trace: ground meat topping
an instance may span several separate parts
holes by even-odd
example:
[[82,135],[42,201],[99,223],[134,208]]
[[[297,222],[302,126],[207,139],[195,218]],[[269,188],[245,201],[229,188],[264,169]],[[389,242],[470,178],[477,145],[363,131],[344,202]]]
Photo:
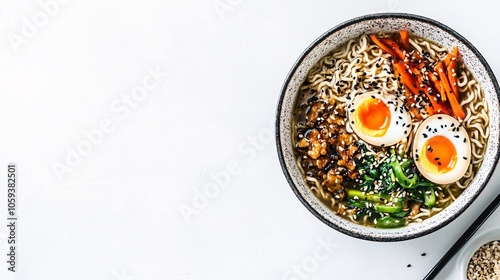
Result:
[[301,164],[309,170],[308,176],[312,176],[319,180],[328,192],[334,197],[339,200],[343,200],[345,196],[346,179],[355,180],[359,175],[356,169],[356,162],[361,156],[361,151],[357,148],[355,135],[346,131],[346,112],[344,103],[336,103],[335,100],[331,100],[327,103],[322,101],[313,101],[307,109],[306,120],[307,129],[302,133],[300,138],[297,143],[298,152],[302,154],[301,160]]

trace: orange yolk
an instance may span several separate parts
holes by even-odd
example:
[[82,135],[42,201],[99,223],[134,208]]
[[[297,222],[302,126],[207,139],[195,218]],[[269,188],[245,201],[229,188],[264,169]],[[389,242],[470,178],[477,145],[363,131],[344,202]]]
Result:
[[427,140],[423,148],[422,153],[425,159],[426,163],[425,169],[429,171],[438,169],[436,170],[438,171],[433,173],[445,173],[451,170],[455,167],[457,160],[457,152],[455,147],[451,141],[445,136],[437,135]]
[[361,102],[356,110],[355,118],[359,125],[358,126],[363,130],[365,134],[372,136],[382,136],[386,133],[390,123],[391,118],[391,114],[388,106],[381,100],[377,98],[367,98]]

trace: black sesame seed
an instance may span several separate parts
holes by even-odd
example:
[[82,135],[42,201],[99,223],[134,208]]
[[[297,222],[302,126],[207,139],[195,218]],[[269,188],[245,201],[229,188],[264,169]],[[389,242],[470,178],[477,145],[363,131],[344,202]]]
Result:
[[425,139],[426,137],[427,139],[428,135],[424,133],[422,134]]
[[411,267],[413,265],[409,264],[408,263],[407,267]]
[[441,120],[443,118],[440,116],[438,116],[438,119]]
[[466,160],[467,160],[467,157],[464,156],[463,159]]
[[426,256],[426,253],[422,253],[421,256]]

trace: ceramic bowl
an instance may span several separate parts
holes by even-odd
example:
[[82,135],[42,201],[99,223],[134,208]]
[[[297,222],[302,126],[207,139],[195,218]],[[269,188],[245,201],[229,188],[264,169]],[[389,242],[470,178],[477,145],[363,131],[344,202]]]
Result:
[[[486,185],[497,163],[499,149],[498,145],[499,135],[499,87],[492,71],[483,57],[475,47],[466,39],[455,31],[443,24],[434,20],[420,16],[410,14],[388,13],[366,15],[352,19],[330,29],[311,44],[300,56],[293,66],[284,83],[278,104],[276,120],[276,141],[279,158],[284,174],[295,195],[310,212],[320,220],[332,228],[351,236],[363,239],[378,241],[397,241],[406,240],[422,236],[437,230],[448,224],[470,206]],[[355,224],[336,215],[314,196],[304,181],[304,177],[296,163],[292,138],[292,116],[298,95],[298,90],[312,66],[330,51],[341,45],[350,39],[361,35],[382,32],[396,32],[406,28],[413,34],[432,40],[450,49],[454,46],[458,47],[461,52],[464,62],[482,86],[488,106],[490,115],[490,134],[483,163],[471,183],[453,203],[442,211],[418,224],[411,224],[405,227],[394,229],[379,229]]]

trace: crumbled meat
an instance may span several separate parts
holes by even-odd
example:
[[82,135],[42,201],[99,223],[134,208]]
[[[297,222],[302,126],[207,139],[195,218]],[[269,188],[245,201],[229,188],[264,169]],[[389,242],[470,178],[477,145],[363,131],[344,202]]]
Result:
[[332,169],[327,173],[326,178],[323,183],[328,191],[332,193],[335,197],[336,198],[342,201],[345,195],[344,187],[342,186],[343,176],[339,175],[335,173],[337,172]]
[[319,169],[321,169],[325,168],[325,167],[328,163],[329,162],[329,158],[327,157],[321,157],[317,159],[314,162],[315,166]]
[[357,146],[353,145],[351,145],[348,150],[347,153],[350,158],[352,158],[355,154],[358,149]]
[[298,143],[297,146],[300,148],[305,148],[309,146],[309,142],[306,138],[302,138]]
[[309,132],[307,136],[309,143],[308,147],[309,149],[307,153],[312,159],[316,159],[320,157],[322,155],[326,155],[327,153],[327,141],[319,137],[320,136],[319,131],[315,129],[310,132]]
[[316,122],[317,122],[320,115],[321,114],[322,114],[325,108],[325,106],[323,102],[317,101],[311,106],[307,115],[307,124],[309,127],[313,127]]
[[308,176],[313,176],[322,182],[324,189],[336,199],[342,201],[345,196],[345,188],[350,180],[355,180],[359,175],[356,169],[356,161],[360,158],[361,152],[355,143],[356,137],[346,130],[346,114],[345,103],[339,103],[332,99],[327,103],[319,100],[312,101],[307,109],[306,119],[307,129],[302,131],[302,135],[297,144],[297,151],[302,154],[301,161]]

